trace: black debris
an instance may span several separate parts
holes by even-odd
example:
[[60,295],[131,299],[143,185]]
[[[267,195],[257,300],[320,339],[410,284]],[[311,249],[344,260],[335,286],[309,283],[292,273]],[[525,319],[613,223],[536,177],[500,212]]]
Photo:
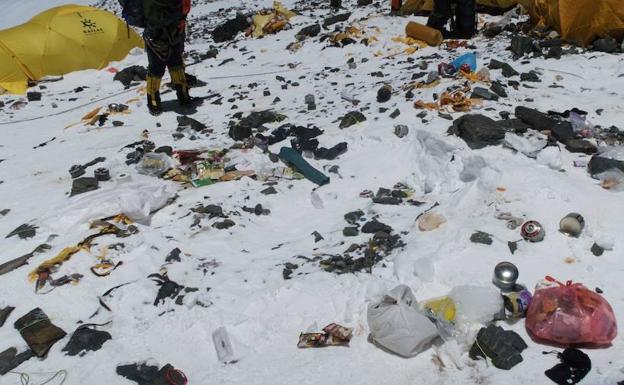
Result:
[[9,238],[14,236],[16,235],[21,239],[26,239],[34,237],[36,235],[36,231],[38,228],[38,226],[27,224],[22,224],[8,234],[5,238]]
[[181,251],[179,248],[173,248],[175,249],[171,250],[165,259],[165,262],[181,262],[181,257],[180,259]]
[[112,339],[111,335],[107,332],[89,328],[88,325],[82,325],[76,329],[66,346],[62,350],[70,356],[74,356],[84,351],[96,351],[100,349],[106,341]]
[[499,145],[505,136],[505,130],[496,122],[490,118],[479,114],[467,114],[455,120],[449,129],[448,133],[457,135],[463,139],[471,149],[477,149],[492,145]]
[[487,245],[491,245],[493,242],[491,235],[487,233],[479,231],[473,233],[470,238],[470,241],[474,243],[479,243]]

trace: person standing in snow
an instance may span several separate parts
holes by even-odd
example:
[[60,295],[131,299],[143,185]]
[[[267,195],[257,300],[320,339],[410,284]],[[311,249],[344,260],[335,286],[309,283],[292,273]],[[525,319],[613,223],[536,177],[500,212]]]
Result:
[[[476,34],[476,0],[434,0],[434,7],[428,20],[427,26],[434,28],[442,32],[444,38],[453,38],[470,39]],[[452,2],[456,2],[454,30],[450,32],[445,28],[446,24],[452,17]]]
[[183,106],[188,106],[192,100],[189,94],[189,88],[186,78],[183,59],[186,23],[186,19],[191,7],[190,0],[143,0],[143,12],[145,20],[144,38],[148,62],[147,89],[147,102],[150,113],[156,115],[161,113],[160,87],[162,78],[167,67],[175,88],[178,102]]

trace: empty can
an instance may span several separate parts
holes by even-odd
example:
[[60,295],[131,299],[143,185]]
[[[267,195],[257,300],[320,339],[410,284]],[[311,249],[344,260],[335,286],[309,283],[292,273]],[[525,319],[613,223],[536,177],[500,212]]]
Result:
[[532,242],[539,242],[543,240],[545,236],[545,231],[540,223],[533,220],[531,220],[524,223],[521,228],[521,236],[526,240]]
[[499,288],[504,291],[512,291],[514,288],[519,275],[519,272],[517,268],[513,263],[509,262],[500,262],[495,266],[494,271],[492,282]]
[[560,220],[560,232],[568,236],[573,237],[577,237],[581,234],[583,230],[585,225],[585,221],[582,215],[575,213],[570,213]]

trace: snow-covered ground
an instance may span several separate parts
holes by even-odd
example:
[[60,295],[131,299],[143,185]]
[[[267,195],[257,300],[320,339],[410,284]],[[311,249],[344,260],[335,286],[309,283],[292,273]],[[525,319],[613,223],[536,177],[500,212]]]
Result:
[[[459,284],[491,285],[493,266],[508,259],[519,267],[521,283],[532,289],[546,274],[602,289],[620,324],[624,325],[623,266],[624,193],[605,190],[573,161],[590,157],[568,152],[563,146],[539,161],[498,145],[472,151],[461,138],[445,134],[451,123],[430,110],[422,120],[413,100],[434,101],[433,96],[462,80],[445,78],[434,88],[414,89],[415,99],[407,101],[401,88],[410,83],[421,59],[429,62],[427,72],[465,52],[477,51],[479,69],[493,58],[511,63],[520,73],[538,68],[542,82],[508,89],[509,97],[487,102],[472,110],[499,120],[499,111],[511,112],[519,105],[558,112],[575,107],[588,111],[592,124],[624,128],[624,56],[591,52],[567,55],[558,60],[511,61],[508,38],[474,38],[475,49],[422,48],[411,54],[400,53],[406,46],[391,39],[402,35],[407,20],[426,21],[420,17],[400,18],[388,16],[386,8],[354,8],[350,20],[376,42],[335,48],[317,38],[306,40],[297,52],[286,50],[298,30],[332,13],[326,6],[292,19],[293,28],[258,40],[239,36],[236,44],[220,44],[218,57],[190,66],[187,70],[208,84],[191,90],[194,96],[221,94],[223,104],[210,104],[221,97],[207,99],[192,116],[214,131],[174,140],[177,113],[170,111],[156,117],[150,116],[136,87],[126,92],[107,70],[74,72],[61,81],[45,84],[42,100],[13,111],[9,106],[17,97],[2,95],[0,155],[0,209],[11,209],[0,220],[0,264],[25,254],[44,242],[53,248],[32,257],[29,264],[0,277],[0,305],[17,307],[0,331],[0,351],[15,345],[21,352],[27,346],[11,324],[37,306],[69,335],[53,346],[45,359],[33,358],[16,368],[36,380],[50,377],[36,373],[68,370],[67,384],[132,384],[114,372],[117,365],[148,360],[161,366],[169,362],[186,373],[190,384],[528,384],[548,384],[544,371],[557,363],[555,356],[541,354],[554,348],[532,342],[522,322],[498,324],[519,333],[529,345],[522,363],[507,372],[462,356],[459,366],[438,367],[432,355],[446,356],[442,342],[409,360],[386,353],[368,341],[367,305],[401,282],[410,286],[419,301],[443,295]],[[250,178],[195,188],[138,174],[134,165],[126,166],[127,145],[148,138],[158,146],[171,145],[175,150],[229,148],[233,143],[226,128],[234,113],[270,109],[287,116],[285,123],[316,126],[324,131],[319,144],[328,148],[345,141],[349,151],[332,161],[308,159],[311,164],[330,175],[332,182],[319,188],[307,180],[279,180],[274,196],[261,193],[268,185]],[[61,286],[47,294],[35,293],[27,275],[39,264],[95,232],[84,219],[72,226],[70,165],[86,163],[99,155],[107,159],[89,170],[108,166],[114,183],[124,186],[120,176],[177,191],[178,199],[153,215],[149,223],[137,224],[138,233],[126,238],[102,237],[64,263],[54,277],[76,273],[84,275],[78,284]],[[370,236],[343,237],[344,214],[359,209],[391,226],[406,244],[366,272],[338,275],[323,271],[318,262],[302,259],[343,253],[352,243],[366,243]],[[585,350],[592,360],[592,369],[583,384],[615,384],[624,379],[624,338],[621,332],[609,348]],[[355,328],[349,348],[297,349],[298,333],[319,329],[332,321]],[[113,336],[100,350],[71,358],[61,351],[79,323],[108,323],[103,328]],[[494,216],[499,211],[540,221],[547,231],[544,242],[531,244],[522,242],[512,256],[507,243],[521,237]],[[398,181],[411,187],[421,206],[375,204],[359,195],[364,189],[392,188]],[[158,287],[148,276],[165,268],[171,280],[198,291],[186,293],[182,306],[169,299],[154,307]],[[261,172],[280,166],[257,148],[230,151],[238,169]],[[110,103],[128,103],[130,114],[110,116],[102,126],[78,123],[87,112]],[[228,330],[238,362],[227,364],[218,361],[211,334],[222,325]],[[222,218],[198,218],[190,209],[199,205],[218,204],[236,225],[221,231],[210,226]],[[7,2],[0,24],[7,27],[44,4],[38,1]],[[558,233],[559,220],[569,212],[583,213],[587,227],[579,239]],[[415,219],[437,202],[434,212],[447,219],[436,231],[419,232]],[[102,253],[121,265],[107,277],[97,277],[88,270]],[[249,1],[212,1],[194,8],[193,17]],[[362,110],[367,121],[339,130],[339,118],[352,110]],[[24,222],[39,226],[34,238],[3,237]],[[414,275],[414,263],[423,257],[432,260],[436,272],[430,277]],[[110,66],[121,69],[134,64],[147,65],[144,55],[140,52]],[[396,90],[389,102],[378,104],[375,95],[384,82]],[[492,234],[492,246],[470,243],[470,235],[478,230]],[[595,241],[613,244],[613,249],[596,258],[589,250]],[[112,311],[101,308],[97,298],[112,287],[130,282],[103,299]],[[241,210],[259,203],[271,213],[259,216]],[[410,133],[402,139],[393,134],[395,124],[407,124]],[[186,51],[206,52],[211,42],[190,44]],[[317,110],[307,111],[304,95],[315,94]],[[283,278],[284,263],[298,264],[289,281]],[[173,248],[181,249],[180,262],[164,263]],[[18,384],[17,374],[0,376],[0,384]],[[343,91],[362,101],[357,107],[340,97]],[[289,143],[285,141],[269,147],[274,154]],[[505,80],[499,70],[492,70],[492,80]],[[276,74],[291,82],[284,90]],[[113,251],[107,246],[121,242],[126,246]],[[397,108],[402,112],[394,120],[388,116]],[[269,6],[270,1],[254,2],[254,7]],[[352,70],[346,63],[351,57],[358,66]],[[173,100],[174,93],[165,93],[162,100]],[[315,244],[315,230],[325,238]],[[332,165],[340,166],[337,173],[327,172]],[[380,70],[384,77],[370,76]]]

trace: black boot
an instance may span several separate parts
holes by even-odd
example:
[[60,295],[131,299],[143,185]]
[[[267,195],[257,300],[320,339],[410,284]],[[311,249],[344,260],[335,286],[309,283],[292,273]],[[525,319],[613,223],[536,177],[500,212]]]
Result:
[[456,28],[455,33],[458,38],[463,39],[471,39],[476,33],[476,5],[475,0],[459,0],[455,11],[456,19]]
[[434,0],[434,7],[428,19],[427,26],[438,30],[443,33],[443,37],[447,38],[448,34],[448,30],[445,28],[448,22],[452,15],[451,0]]

